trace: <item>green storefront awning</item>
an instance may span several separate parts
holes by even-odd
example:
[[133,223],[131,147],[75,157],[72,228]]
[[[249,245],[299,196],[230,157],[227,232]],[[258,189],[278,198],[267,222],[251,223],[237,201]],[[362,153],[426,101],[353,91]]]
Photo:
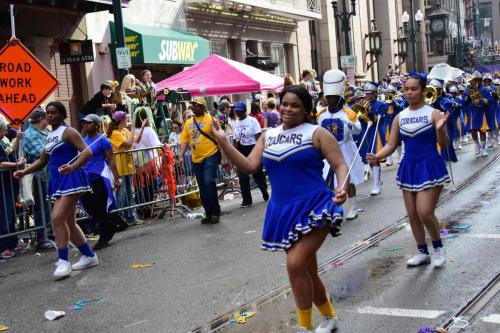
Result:
[[[179,64],[192,65],[202,60],[210,55],[210,48],[209,41],[186,31],[132,24],[125,24],[124,28],[125,32],[125,40],[126,46],[130,49],[132,65],[155,64]],[[116,62],[114,48],[116,47],[115,28],[114,22],[110,22],[110,28],[113,45],[113,61]]]

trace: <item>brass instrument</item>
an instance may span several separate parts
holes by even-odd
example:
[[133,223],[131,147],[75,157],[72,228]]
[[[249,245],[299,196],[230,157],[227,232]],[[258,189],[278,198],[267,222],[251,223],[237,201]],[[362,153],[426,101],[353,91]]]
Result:
[[362,104],[357,104],[353,105],[351,109],[356,113],[356,117],[358,118],[362,117],[367,119],[370,111],[371,106],[370,102],[366,102]]
[[118,81],[113,81],[112,84],[112,88],[115,89],[120,85]]
[[436,88],[432,86],[427,86],[424,90],[424,100],[426,104],[431,105],[435,103],[438,97],[438,92]]
[[390,93],[391,94],[386,94],[385,97],[385,102],[389,104],[393,103],[394,102],[395,96],[394,94]]

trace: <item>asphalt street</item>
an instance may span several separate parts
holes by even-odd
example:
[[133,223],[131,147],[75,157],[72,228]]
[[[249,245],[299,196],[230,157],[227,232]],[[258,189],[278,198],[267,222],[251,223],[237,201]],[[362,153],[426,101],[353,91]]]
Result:
[[[24,254],[0,264],[0,324],[10,327],[10,332],[185,332],[204,326],[218,316],[228,313],[287,282],[284,254],[263,252],[259,248],[265,205],[259,194],[254,192],[254,204],[251,208],[239,209],[240,198],[223,202],[224,217],[219,225],[201,225],[196,221],[179,218],[167,218],[117,234],[110,247],[99,252],[100,266],[81,272],[73,272],[70,278],[55,283],[52,278],[56,255],[53,251]],[[447,267],[437,272],[426,266],[407,270],[405,262],[413,253],[415,246],[409,230],[405,228],[368,250],[327,271],[323,276],[337,308],[340,320],[339,332],[416,332],[421,325],[437,325],[496,273],[500,238],[493,235],[500,235],[500,198],[498,180],[500,168],[499,163],[469,187],[438,208],[438,217],[450,225],[471,224],[470,230],[459,232],[456,238],[445,239],[449,260]],[[342,237],[328,238],[319,253],[319,262],[324,261],[350,248],[355,244],[405,216],[401,194],[394,183],[397,165],[382,168],[384,185],[380,196],[370,198],[371,180],[360,187],[358,207],[363,210],[358,219],[344,223]],[[239,332],[288,332],[294,324],[293,300],[290,296],[281,298],[257,310],[257,314],[243,325],[231,325],[225,330]],[[458,154],[461,160],[452,166],[456,185],[450,185],[447,190],[455,188],[494,157],[496,149],[486,158],[474,159],[472,145],[468,145]],[[46,321],[43,314],[49,309],[66,311],[66,316],[54,322]],[[494,332],[500,331],[500,324],[478,320],[471,323],[471,329],[485,325]],[[90,303],[78,311],[69,308],[78,301],[94,299],[102,295],[102,300]],[[485,309],[484,317],[500,313],[497,299],[495,308]],[[151,264],[150,268],[130,268],[134,264]],[[70,256],[74,263],[79,256],[74,249]]]

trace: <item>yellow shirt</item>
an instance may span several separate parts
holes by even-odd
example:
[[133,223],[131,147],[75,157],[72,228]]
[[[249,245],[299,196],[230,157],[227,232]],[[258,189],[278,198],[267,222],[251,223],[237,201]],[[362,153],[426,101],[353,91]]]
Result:
[[[114,154],[115,158],[117,169],[119,176],[123,176],[133,174],[135,174],[132,153],[126,154]],[[120,131],[118,130],[114,130],[109,138],[108,138],[112,145],[113,152],[127,151],[127,148],[123,147],[123,143],[127,141],[130,137],[132,135],[128,129],[125,128]]]
[[[204,159],[213,155],[218,151],[218,146],[204,135],[199,132],[193,121],[194,118],[190,118],[185,122],[183,130],[180,136],[179,141],[190,145],[192,153],[192,159],[193,163],[201,163]],[[209,114],[205,114],[200,117],[196,116],[196,121],[202,131],[211,137],[216,140],[212,134],[212,128],[213,118]]]

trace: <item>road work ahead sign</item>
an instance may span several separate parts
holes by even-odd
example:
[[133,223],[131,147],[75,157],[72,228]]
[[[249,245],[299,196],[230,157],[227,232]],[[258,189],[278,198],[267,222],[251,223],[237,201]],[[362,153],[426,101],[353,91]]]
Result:
[[16,40],[12,40],[4,48],[0,50],[0,112],[4,114],[9,120],[13,126],[18,127],[31,113],[35,109],[58,87],[59,82],[25,46]]

